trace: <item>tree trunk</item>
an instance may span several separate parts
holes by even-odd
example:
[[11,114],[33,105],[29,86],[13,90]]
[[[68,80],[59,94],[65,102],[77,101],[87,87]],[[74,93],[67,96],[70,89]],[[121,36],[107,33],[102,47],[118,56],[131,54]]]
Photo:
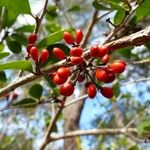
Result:
[[[85,100],[82,100],[78,102],[73,104],[74,105],[71,105],[68,107],[64,109],[64,133],[66,133],[70,131],[74,131],[74,130],[78,129],[78,128],[80,117],[81,112],[83,107],[84,101]],[[65,139],[64,142],[64,150],[77,150],[77,147],[76,138],[68,138],[70,139]],[[82,91],[81,91],[79,96],[84,95],[85,93],[85,89],[84,87]],[[72,100],[74,98],[72,97],[71,97],[67,99],[67,102]]]

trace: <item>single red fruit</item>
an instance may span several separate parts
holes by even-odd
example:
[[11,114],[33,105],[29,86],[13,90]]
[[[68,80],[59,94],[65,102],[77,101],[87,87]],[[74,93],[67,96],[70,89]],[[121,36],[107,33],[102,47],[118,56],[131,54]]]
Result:
[[79,65],[84,61],[83,57],[75,57],[73,56],[69,59],[71,59],[71,64],[75,65]]
[[37,38],[37,34],[33,33],[31,33],[28,39],[29,44],[34,44],[36,42]]
[[115,62],[119,62],[123,64],[124,64],[125,68],[126,66],[126,62],[122,60],[115,60]]
[[105,97],[108,98],[112,98],[113,96],[113,89],[110,87],[101,87],[100,90],[101,94]]
[[56,74],[53,79],[53,82],[58,85],[60,85],[66,82],[67,80],[67,78],[61,78],[57,75],[59,74]]
[[32,44],[28,44],[27,49],[28,54],[30,54],[30,49],[34,46],[36,45]]
[[61,95],[67,96],[71,96],[73,94],[74,90],[74,86],[70,83],[63,83],[65,84],[61,85],[59,90]]
[[52,72],[54,73],[50,73],[49,76],[50,77],[52,78],[50,79],[54,79],[54,76],[58,73],[56,72]]
[[124,72],[126,65],[124,61],[121,61],[117,60],[113,62],[110,66],[112,69],[114,73],[119,74],[123,72]]
[[14,92],[12,95],[12,100],[14,100],[18,98],[18,94]]
[[80,74],[77,79],[79,83],[80,82],[83,82],[85,79],[85,75],[84,74]]
[[105,56],[108,52],[108,47],[104,45],[103,45],[99,47],[99,57],[101,57]]
[[38,50],[34,45],[30,50],[30,54],[32,59],[36,62],[38,62]]
[[56,58],[60,60],[62,60],[66,58],[66,56],[64,52],[59,48],[57,48],[57,47],[53,49],[53,53]]
[[102,61],[105,65],[106,64],[108,63],[110,59],[109,55],[106,54],[106,55],[102,57]]
[[90,86],[87,87],[87,93],[90,98],[94,98],[96,95],[97,91],[96,90],[96,86],[92,83],[88,85]]
[[73,47],[70,52],[70,55],[73,56],[79,56],[80,57],[81,56],[83,52],[82,48],[78,47]]
[[76,32],[76,37],[75,42],[78,44],[82,41],[83,37],[83,33],[81,29],[77,29]]
[[92,46],[90,50],[90,53],[91,57],[92,57],[96,58],[99,57],[99,49],[98,44],[97,46],[96,44]]
[[69,78],[67,77],[71,75],[70,69],[65,67],[62,67],[58,69],[57,73],[60,78]]
[[110,83],[115,80],[115,74],[112,70],[112,69],[108,67],[106,68],[105,69],[105,70],[107,74],[107,79],[103,82],[107,83]]
[[41,52],[40,58],[40,62],[43,64],[44,63],[48,60],[49,56],[49,53],[47,49],[43,49]]
[[100,68],[96,70],[95,76],[97,80],[97,81],[101,81],[105,82],[108,78],[108,72],[107,74],[106,69],[102,68]]
[[66,43],[70,44],[74,44],[74,40],[72,35],[68,32],[64,32],[63,37]]

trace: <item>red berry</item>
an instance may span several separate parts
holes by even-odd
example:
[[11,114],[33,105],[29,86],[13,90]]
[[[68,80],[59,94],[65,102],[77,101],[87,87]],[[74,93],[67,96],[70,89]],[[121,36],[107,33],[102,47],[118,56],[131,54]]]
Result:
[[101,81],[105,82],[108,78],[108,72],[107,74],[106,69],[102,68],[98,69],[97,68],[95,76],[97,80],[97,81]]
[[31,33],[28,39],[29,44],[34,44],[36,42],[37,38],[37,34],[32,33],[32,35]]
[[107,74],[107,78],[104,82],[106,83],[110,83],[115,80],[115,73],[111,70],[113,69],[107,68],[105,70]]
[[113,89],[110,87],[101,87],[100,90],[101,94],[105,97],[108,98],[112,98],[113,96]]
[[108,52],[108,47],[104,45],[102,46],[100,46],[99,49],[99,57],[101,57],[105,56]]
[[74,44],[74,40],[72,35],[68,32],[64,32],[63,37],[66,43],[70,44]]
[[18,95],[18,94],[14,92],[12,96],[12,100],[13,100],[17,99]]
[[123,61],[122,61],[117,60],[113,62],[110,66],[114,72],[115,73],[119,74],[123,72],[124,72],[126,65],[127,64]]
[[71,64],[75,65],[79,65],[84,61],[83,57],[73,57],[73,56],[69,59],[71,59]]
[[92,46],[90,50],[90,53],[91,57],[95,57],[93,58],[99,57],[99,49],[98,44],[97,46],[96,44]]
[[56,74],[53,79],[53,82],[58,85],[60,85],[66,82],[67,80],[67,78],[61,78],[57,75],[59,74]]
[[61,95],[67,96],[71,96],[73,94],[74,90],[74,86],[70,83],[63,83],[65,84],[61,85],[59,90]]
[[68,78],[69,75],[70,77],[71,73],[69,68],[62,67],[58,69],[57,73],[60,78]]
[[83,33],[81,29],[77,29],[76,32],[76,37],[75,42],[78,44],[82,41],[83,37]]
[[47,49],[43,49],[41,52],[40,59],[40,61],[42,64],[47,61],[49,57],[49,53]]
[[54,48],[53,51],[54,56],[58,59],[61,60],[65,59],[66,57],[65,52],[64,54],[64,50],[63,52],[60,48]]
[[94,98],[96,95],[97,91],[96,90],[96,86],[92,83],[88,85],[90,86],[87,87],[87,93],[90,98]]
[[106,55],[102,57],[102,61],[105,65],[106,64],[108,63],[110,59],[109,55],[106,54]]
[[34,46],[36,46],[34,44],[29,44],[27,47],[27,51],[29,55],[30,53],[30,49]]
[[38,62],[38,50],[34,45],[30,50],[30,54],[32,59],[36,62]]
[[82,48],[78,47],[73,47],[70,52],[70,55],[73,56],[81,56],[83,52]]
[[85,79],[85,75],[84,74],[80,74],[77,79],[79,83],[80,82],[83,82]]

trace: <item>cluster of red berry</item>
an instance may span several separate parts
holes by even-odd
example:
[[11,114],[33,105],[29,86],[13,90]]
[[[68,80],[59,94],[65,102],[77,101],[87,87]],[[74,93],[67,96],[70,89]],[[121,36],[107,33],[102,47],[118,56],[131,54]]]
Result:
[[32,58],[36,63],[39,62],[42,64],[46,62],[47,61],[49,57],[49,53],[47,49],[43,49],[40,54],[40,55],[39,57],[39,52],[35,44],[35,43],[37,40],[37,34],[32,33],[32,35],[31,33],[28,39],[28,43],[29,43],[27,47],[28,56]]
[[[91,60],[88,61],[84,59],[83,55],[83,50],[80,46],[80,44],[83,38],[83,34],[82,30],[78,29],[77,29],[75,33],[75,39],[70,32],[64,32],[64,39],[66,43],[72,45],[72,47],[70,51],[70,56],[67,57],[64,52],[60,48],[56,47],[53,49],[53,53],[56,58],[60,60],[66,59],[66,62],[67,60],[69,64],[76,65],[76,71],[72,70],[68,67],[62,67],[60,68],[51,76],[55,84],[60,85],[61,85],[59,90],[61,95],[68,96],[72,95],[74,91],[74,87],[76,82],[81,82],[85,81],[85,86],[87,89],[87,93],[90,98],[94,98],[96,95],[98,89],[104,97],[108,98],[112,98],[113,96],[113,88],[111,87],[101,86],[101,83],[110,83],[115,80],[115,78],[116,74],[120,74],[125,70],[126,64],[123,60],[115,60],[114,62],[110,63],[109,64],[110,58],[108,54],[110,50],[108,46],[104,45],[102,46],[94,45],[90,48],[90,52]],[[68,77],[71,76],[75,76],[73,75],[77,76],[73,78],[77,79],[72,81],[67,82]]]

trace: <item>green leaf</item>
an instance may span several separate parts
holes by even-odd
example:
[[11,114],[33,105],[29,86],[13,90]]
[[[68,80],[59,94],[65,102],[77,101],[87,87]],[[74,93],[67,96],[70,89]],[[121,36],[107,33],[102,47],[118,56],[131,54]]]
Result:
[[134,47],[125,47],[127,48],[123,48],[116,51],[120,56],[124,58],[128,58],[129,59],[130,58],[132,54],[131,51],[133,48]]
[[6,82],[7,80],[6,75],[4,71],[0,71],[0,82]]
[[63,33],[66,31],[71,31],[69,30],[65,30],[63,29],[50,35],[39,42],[37,46],[39,48],[47,47],[48,45],[53,44],[63,39]]
[[4,6],[7,10],[7,19],[10,19],[8,20],[7,21],[7,26],[11,26],[14,21],[15,19],[16,21],[17,16],[20,14],[29,14],[31,13],[30,6],[28,0],[12,0],[14,1],[8,0],[1,0],[0,2],[0,6]]
[[139,21],[143,19],[145,17],[150,15],[150,9],[149,8],[150,4],[150,0],[145,0],[141,3],[143,4],[140,4],[136,11],[137,19],[137,21]]
[[133,146],[128,149],[129,150],[140,150],[138,146],[136,145]]
[[94,0],[92,4],[95,9],[100,10],[111,10],[111,8],[105,6],[97,0]]
[[36,84],[32,85],[29,91],[29,94],[33,97],[37,99],[41,99],[40,98],[42,95],[43,91],[43,87],[39,84]]
[[54,5],[49,5],[47,9],[46,19],[49,20],[51,20],[55,18],[55,16],[56,18],[58,14],[57,13],[57,9],[58,7]]
[[145,121],[141,122],[137,127],[137,131],[138,130],[140,134],[144,134],[145,133],[150,132],[150,121]]
[[0,45],[0,51],[1,53],[4,49],[4,44],[2,42]]
[[14,61],[1,64],[0,65],[0,70],[4,70],[8,69],[13,70],[22,70],[26,71],[24,70],[31,72],[32,72],[32,66],[30,62],[26,60],[17,60],[19,61]]
[[15,30],[15,31],[20,32],[29,32],[29,33],[33,32],[34,28],[34,26],[32,25],[25,25],[16,29]]
[[0,59],[2,59],[10,55],[10,53],[6,52],[0,52]]
[[11,105],[13,106],[26,107],[32,107],[36,105],[37,105],[37,101],[34,99],[30,98],[26,98],[22,100]]
[[125,11],[123,10],[119,10],[121,11],[117,11],[117,13],[115,15],[114,19],[114,23],[115,25],[119,25],[123,20],[125,16]]
[[80,11],[80,6],[79,5],[76,5],[72,6],[69,10],[68,8],[68,12]]
[[16,54],[20,53],[22,49],[21,48],[21,44],[14,39],[13,39],[10,37],[6,39],[6,42],[8,47],[11,51],[12,52]]
[[45,26],[46,30],[50,32],[51,33],[53,33],[61,30],[61,26],[55,21],[52,21],[48,22]]

